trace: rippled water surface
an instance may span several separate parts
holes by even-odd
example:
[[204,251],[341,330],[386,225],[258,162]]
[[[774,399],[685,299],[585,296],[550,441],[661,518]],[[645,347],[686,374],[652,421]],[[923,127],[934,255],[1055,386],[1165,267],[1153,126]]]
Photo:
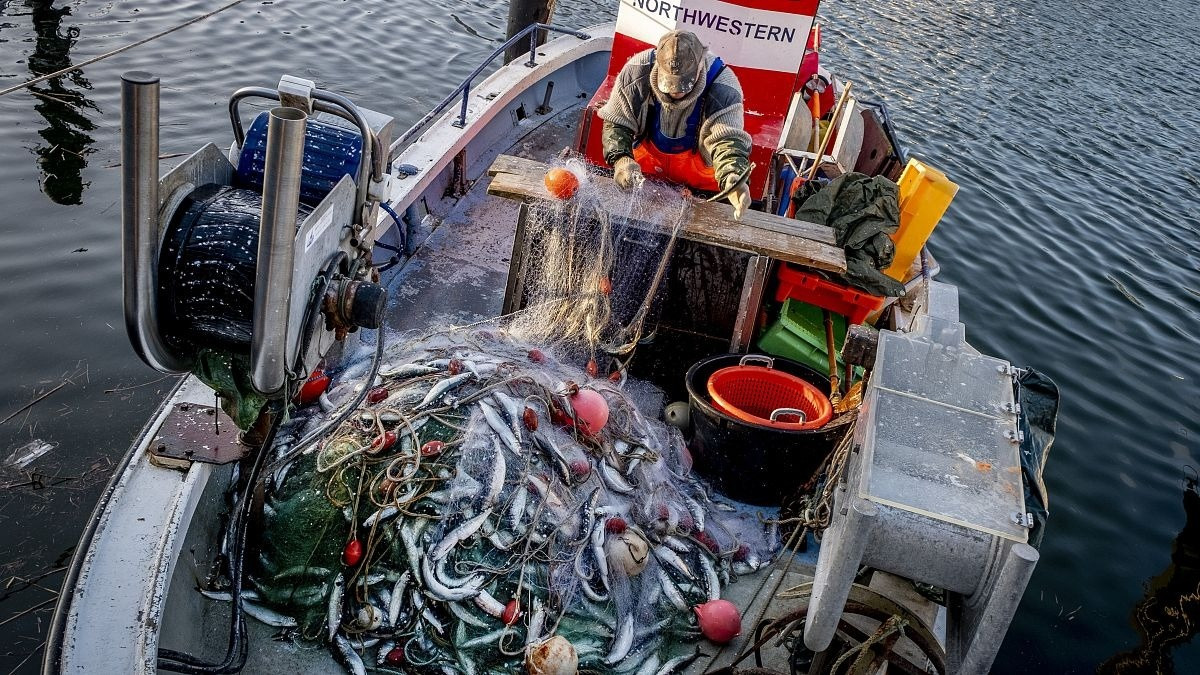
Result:
[[[824,4],[826,61],[870,96],[888,102],[910,151],[949,173],[962,186],[950,213],[931,239],[945,279],[960,286],[968,338],[982,351],[1046,371],[1058,381],[1065,400],[1047,474],[1052,512],[1042,558],[996,666],[996,672],[1092,672],[1100,665],[1200,672],[1200,651],[1190,641],[1200,596],[1200,521],[1185,529],[1183,478],[1196,459],[1200,419],[1196,358],[1200,308],[1200,114],[1196,106],[1200,67],[1194,46],[1200,23],[1189,0],[1167,0],[1149,7],[1063,0],[935,3],[910,1]],[[396,116],[401,129],[417,119],[503,39],[506,8],[478,0],[418,2],[279,0],[242,3],[200,23],[76,72],[0,98],[0,310],[4,312],[0,418],[0,461],[30,440],[49,442],[54,448],[22,470],[0,468],[0,672],[35,670],[63,564],[112,469],[171,383],[138,362],[126,340],[120,301],[119,206],[119,74],[130,69],[150,69],[162,78],[162,154],[188,153],[206,141],[229,144],[225,97],[240,85],[272,85],[285,70]],[[167,2],[0,0],[0,89],[126,45],[226,4],[212,1]],[[613,18],[616,2],[560,1],[555,22],[581,27]],[[48,393],[27,412],[20,407]]]

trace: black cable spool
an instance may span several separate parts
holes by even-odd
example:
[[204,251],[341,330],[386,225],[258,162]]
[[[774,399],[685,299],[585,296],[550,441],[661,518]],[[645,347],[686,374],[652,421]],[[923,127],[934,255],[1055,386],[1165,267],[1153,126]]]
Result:
[[[236,352],[247,352],[251,342],[259,228],[262,197],[252,190],[209,184],[197,188],[185,198],[172,216],[165,233],[158,268],[158,314],[164,337],[173,348],[185,353],[205,348],[219,348]],[[296,227],[311,213],[311,207],[299,204]]]

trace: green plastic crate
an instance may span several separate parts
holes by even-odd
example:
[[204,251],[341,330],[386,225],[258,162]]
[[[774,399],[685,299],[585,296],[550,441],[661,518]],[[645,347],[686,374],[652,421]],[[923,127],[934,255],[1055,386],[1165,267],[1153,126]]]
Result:
[[[758,342],[758,348],[768,354],[785,358],[805,364],[825,375],[830,371],[826,351],[826,337],[822,308],[790,298],[784,301],[780,317],[775,323],[768,327]],[[836,351],[840,353],[847,329],[846,318],[838,313],[832,313]],[[843,372],[844,364],[838,357],[839,375]]]

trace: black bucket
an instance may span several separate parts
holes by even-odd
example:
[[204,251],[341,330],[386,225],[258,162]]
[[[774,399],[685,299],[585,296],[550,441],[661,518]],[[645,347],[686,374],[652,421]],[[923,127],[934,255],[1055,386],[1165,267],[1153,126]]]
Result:
[[[717,491],[734,500],[761,506],[777,506],[810,479],[847,430],[851,418],[835,419],[820,429],[792,431],[752,424],[733,418],[714,408],[707,393],[707,383],[711,375],[721,368],[739,365],[742,354],[726,354],[706,359],[692,366],[686,376],[690,407],[691,431],[690,447],[696,471],[712,483]],[[774,367],[809,382],[825,392],[829,392],[829,379],[805,365],[775,356]]]

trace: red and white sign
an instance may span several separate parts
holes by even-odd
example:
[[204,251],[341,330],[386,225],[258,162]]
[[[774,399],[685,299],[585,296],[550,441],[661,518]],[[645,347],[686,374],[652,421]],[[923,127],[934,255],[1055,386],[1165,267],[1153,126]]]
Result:
[[[694,32],[712,53],[722,58],[738,77],[744,93],[745,129],[754,139],[751,158],[758,166],[751,178],[752,193],[756,198],[762,194],[772,153],[777,148],[793,94],[802,84],[799,73],[820,0],[620,0],[607,79],[595,96],[588,110],[593,111],[606,100],[616,75],[633,54],[656,45],[663,35],[675,29]],[[591,162],[603,163],[600,139],[600,126],[598,122],[589,127],[581,145]]]
[[816,0],[744,0],[737,2],[714,0],[621,0],[616,26],[616,33],[647,45],[655,45],[664,34],[673,30],[685,30],[695,33],[711,52],[719,56],[730,66],[794,73],[804,55],[817,4]]

